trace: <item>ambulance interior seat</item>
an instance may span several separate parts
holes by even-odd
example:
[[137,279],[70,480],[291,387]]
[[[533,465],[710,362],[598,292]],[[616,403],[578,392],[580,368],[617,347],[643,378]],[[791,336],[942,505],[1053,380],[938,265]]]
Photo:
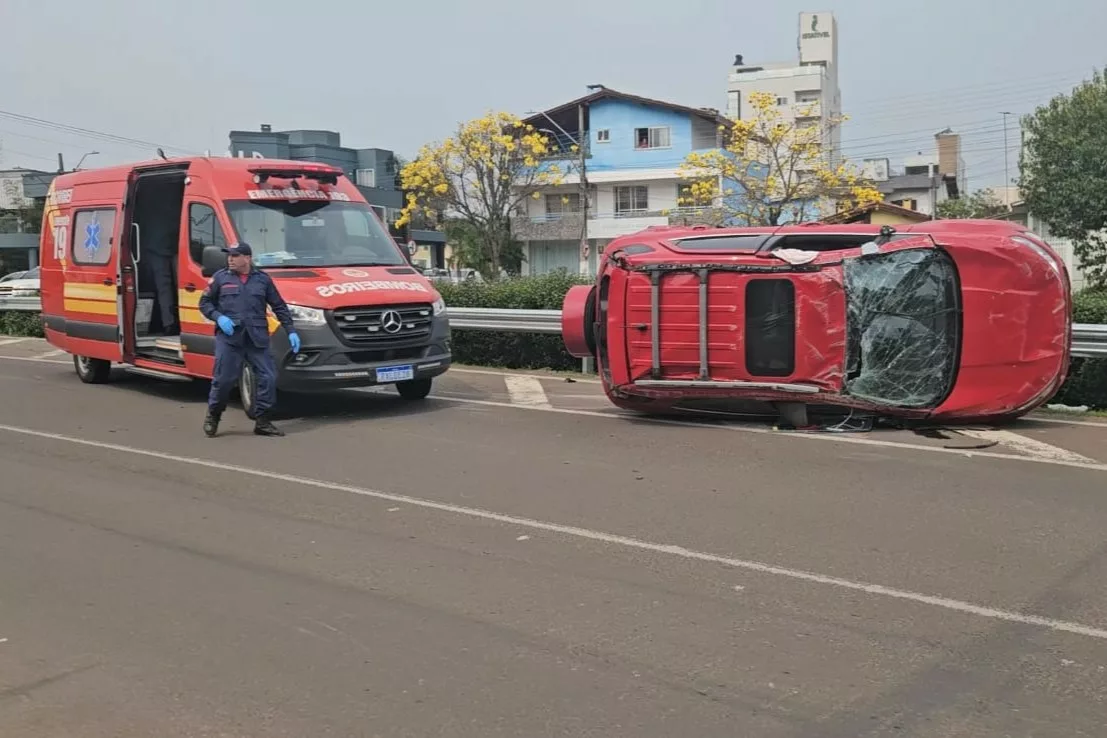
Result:
[[[156,246],[153,242],[156,238],[163,246],[168,243],[177,255],[176,277],[180,279],[179,248],[185,172],[173,173],[141,179],[138,184],[135,204],[134,221],[139,225],[141,253],[137,271],[138,301],[136,312],[136,335],[141,345],[152,344],[155,340],[150,336],[160,334],[163,329],[150,255]],[[176,285],[172,291],[175,309],[179,310],[176,300],[178,291]]]

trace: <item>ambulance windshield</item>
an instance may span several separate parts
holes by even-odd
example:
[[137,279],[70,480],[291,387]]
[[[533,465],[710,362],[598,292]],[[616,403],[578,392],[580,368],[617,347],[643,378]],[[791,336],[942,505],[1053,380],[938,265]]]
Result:
[[255,265],[262,268],[277,268],[285,266],[391,266],[408,264],[405,257],[389,233],[380,223],[369,206],[364,203],[321,200],[274,200],[233,200],[225,203],[238,239],[251,245]]

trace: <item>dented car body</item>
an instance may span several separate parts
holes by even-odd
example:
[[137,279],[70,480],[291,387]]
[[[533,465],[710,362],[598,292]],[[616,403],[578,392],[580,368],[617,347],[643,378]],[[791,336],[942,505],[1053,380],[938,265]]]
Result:
[[1022,227],[1001,221],[939,220],[903,226],[809,224],[771,228],[653,228],[615,240],[605,249],[595,285],[574,287],[565,298],[562,315],[565,346],[576,356],[594,356],[607,396],[619,407],[651,413],[687,408],[697,400],[741,400],[837,407],[876,415],[947,422],[992,421],[1017,417],[1046,402],[1062,384],[1068,370],[1071,335],[1071,291],[1065,263],[1042,241]]

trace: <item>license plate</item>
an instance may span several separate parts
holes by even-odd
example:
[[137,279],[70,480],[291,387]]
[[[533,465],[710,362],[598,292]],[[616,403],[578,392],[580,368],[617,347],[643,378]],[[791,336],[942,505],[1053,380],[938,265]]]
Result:
[[376,378],[378,382],[384,383],[404,381],[413,379],[414,375],[414,371],[411,365],[386,367],[376,369]]

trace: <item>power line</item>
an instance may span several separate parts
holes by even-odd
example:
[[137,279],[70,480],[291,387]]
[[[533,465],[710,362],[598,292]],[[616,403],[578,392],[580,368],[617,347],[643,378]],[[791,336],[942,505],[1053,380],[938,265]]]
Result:
[[183,147],[167,145],[103,132],[25,115],[4,110],[0,110],[0,117],[16,121],[26,125],[60,131],[143,149],[152,149],[161,148],[168,151],[174,151],[182,153],[194,153],[193,150]]

